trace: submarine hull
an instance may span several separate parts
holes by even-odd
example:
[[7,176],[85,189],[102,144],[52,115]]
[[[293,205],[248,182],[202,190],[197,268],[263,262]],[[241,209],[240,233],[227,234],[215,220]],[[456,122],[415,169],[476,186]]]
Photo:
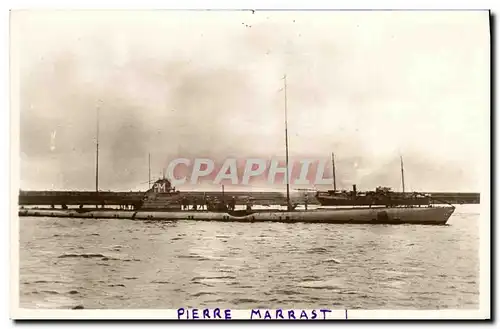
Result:
[[57,210],[23,209],[19,210],[19,216],[87,218],[110,218],[136,220],[170,220],[220,221],[233,222],[287,222],[326,223],[379,224],[412,224],[445,225],[456,208],[448,207],[378,208],[321,209],[303,211],[299,210],[291,211],[220,212],[202,211],[126,211],[104,210],[79,211],[75,210]]

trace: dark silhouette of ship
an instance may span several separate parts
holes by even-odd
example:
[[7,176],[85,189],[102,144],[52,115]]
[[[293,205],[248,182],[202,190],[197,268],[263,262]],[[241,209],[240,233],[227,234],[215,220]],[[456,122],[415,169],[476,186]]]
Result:
[[399,206],[412,207],[431,206],[433,203],[450,204],[449,202],[434,198],[428,193],[411,192],[409,193],[405,192],[404,166],[402,155],[400,158],[401,174],[402,192],[395,192],[389,187],[378,186],[374,191],[364,191],[358,192],[355,183],[351,191],[343,190],[337,190],[336,179],[335,154],[332,152],[333,190],[321,191],[316,191],[316,198],[322,206],[383,206],[390,207]]
[[322,206],[397,206],[429,206],[438,200],[433,199],[430,194],[416,193],[406,193],[394,192],[390,187],[378,187],[373,191],[358,192],[354,184],[352,191],[340,190],[329,190],[325,192],[318,191],[316,194],[316,198]]

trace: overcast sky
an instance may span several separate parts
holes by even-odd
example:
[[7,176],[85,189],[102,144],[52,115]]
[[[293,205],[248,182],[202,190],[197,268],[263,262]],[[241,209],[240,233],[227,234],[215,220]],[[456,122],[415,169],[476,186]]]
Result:
[[489,25],[488,12],[185,12],[65,12],[17,12],[12,15],[13,73],[19,73],[21,189],[95,189],[95,156],[96,108],[100,107],[100,188],[106,190],[146,189],[148,176],[148,152],[152,157],[153,176],[157,176],[170,160],[179,157],[209,157],[221,162],[228,158],[284,156],[284,137],[282,75],[287,74],[290,154],[292,158],[311,157],[329,159],[331,151],[336,153],[338,186],[346,188],[355,183],[359,189],[372,189],[381,184],[400,190],[399,155],[404,157],[407,189],[425,191],[481,191],[481,168],[488,154],[484,152],[489,132],[490,88]]

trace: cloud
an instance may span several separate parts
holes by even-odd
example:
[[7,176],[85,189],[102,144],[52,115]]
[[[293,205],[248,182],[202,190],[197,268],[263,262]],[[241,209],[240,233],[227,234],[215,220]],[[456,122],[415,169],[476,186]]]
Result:
[[284,156],[284,95],[282,75],[287,74],[287,103],[289,118],[290,154],[295,157],[319,157],[328,159],[332,150],[337,154],[339,183],[345,185],[356,183],[367,188],[382,185],[399,186],[398,170],[386,165],[403,154],[409,165],[408,181],[418,182],[418,189],[478,189],[477,172],[484,158],[478,146],[488,123],[488,26],[484,16],[472,13],[454,14],[378,14],[334,13],[336,20],[324,13],[257,13],[253,15],[230,13],[212,17],[197,12],[187,23],[186,17],[155,13],[126,14],[40,13],[33,12],[18,16],[18,48],[20,73],[21,167],[21,187],[42,186],[70,189],[91,189],[94,185],[96,118],[98,107],[100,115],[100,183],[104,189],[130,189],[147,180],[147,157],[152,154],[154,174],[158,173],[175,157],[209,157],[220,162],[229,157]]

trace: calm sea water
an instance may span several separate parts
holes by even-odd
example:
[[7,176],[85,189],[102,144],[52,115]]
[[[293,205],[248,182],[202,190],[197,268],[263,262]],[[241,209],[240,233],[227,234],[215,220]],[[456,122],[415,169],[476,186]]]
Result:
[[447,226],[377,225],[192,222],[146,222],[122,220],[91,220],[21,217],[20,222],[20,306],[24,308],[66,309],[75,307],[111,309],[126,308],[230,307],[234,309],[267,308],[408,309],[474,309],[479,307],[479,207],[475,205],[459,206]]

